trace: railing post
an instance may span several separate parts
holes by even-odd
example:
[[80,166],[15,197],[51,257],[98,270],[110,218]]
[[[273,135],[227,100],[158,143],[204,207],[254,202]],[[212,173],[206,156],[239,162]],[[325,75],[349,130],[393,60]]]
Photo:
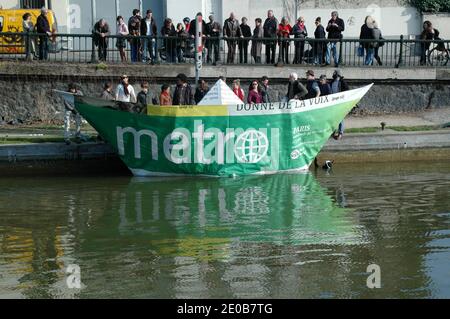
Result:
[[92,41],[90,42],[92,42],[91,47],[92,45],[91,52],[91,61],[89,62],[93,63],[97,63],[98,62],[96,56],[95,51],[95,47],[94,34],[92,34],[91,37]]
[[400,45],[399,58],[398,62],[395,67],[398,68],[403,64],[403,51],[404,37],[402,34],[400,37]]
[[342,49],[343,45],[342,36],[339,40],[339,52],[338,65],[340,66],[342,63]]

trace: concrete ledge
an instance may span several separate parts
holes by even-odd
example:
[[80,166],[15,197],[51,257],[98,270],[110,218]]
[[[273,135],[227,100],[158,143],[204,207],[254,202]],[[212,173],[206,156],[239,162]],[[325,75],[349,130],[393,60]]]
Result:
[[[136,79],[144,78],[159,79],[173,78],[180,73],[185,73],[188,77],[195,78],[195,70],[193,65],[173,65],[163,64],[159,65],[127,64],[108,64],[106,68],[97,68],[97,64],[28,62],[8,62],[0,62],[0,78],[16,77],[40,77],[45,76],[51,78],[63,79],[68,77],[109,79],[115,79],[122,74],[129,74],[131,78]],[[331,67],[296,66],[288,65],[280,67],[261,65],[220,65],[216,66],[204,65],[201,71],[201,76],[205,78],[217,78],[221,76],[232,78],[250,79],[261,78],[264,74],[273,79],[286,79],[291,72],[297,72],[302,78],[308,69],[312,69],[318,74],[326,74],[330,78],[335,68]],[[346,79],[364,81],[383,81],[387,80],[406,81],[450,81],[450,68],[444,69],[414,67],[410,68],[360,67],[346,67],[342,67]]]
[[[410,160],[431,160],[436,159],[437,153],[442,155],[439,159],[450,159],[450,130],[444,130],[442,131],[418,132],[392,133],[366,134],[346,134],[342,140],[338,141],[330,139],[325,146],[319,156],[321,157],[327,154],[332,158],[337,156],[343,158],[352,157],[354,158],[357,153],[360,160],[369,159],[376,162],[379,157],[379,161],[384,161],[385,156],[372,156],[373,152],[387,151],[391,154],[395,154],[397,160],[404,160],[408,158]],[[0,162],[7,162],[11,163],[27,161],[66,160],[73,161],[93,159],[99,159],[118,158],[112,147],[103,143],[86,143],[78,145],[74,144],[68,146],[62,143],[43,143],[41,144],[5,145],[0,145]],[[430,151],[430,149],[439,149],[441,152]]]
[[345,134],[343,139],[339,141],[332,139],[329,140],[323,149],[323,152],[369,151],[374,150],[394,150],[417,149],[440,148],[450,148],[450,130],[443,130],[441,131],[411,132],[391,133],[383,133],[373,134],[369,133],[365,134]]
[[39,144],[28,144],[6,145],[0,145],[0,162],[40,161],[49,160],[75,160],[98,159],[102,159],[112,157],[117,157],[112,147],[103,143],[88,143],[67,145],[63,143],[43,143]]

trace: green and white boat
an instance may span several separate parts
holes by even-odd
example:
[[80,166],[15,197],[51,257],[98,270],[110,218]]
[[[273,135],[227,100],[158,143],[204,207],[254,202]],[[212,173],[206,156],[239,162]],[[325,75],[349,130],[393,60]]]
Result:
[[184,175],[229,176],[303,171],[307,170],[312,162],[338,125],[369,90],[372,85],[336,94],[305,100],[293,100],[286,102],[259,104],[243,104],[220,79],[211,89],[198,106],[148,106],[148,114],[138,114],[117,110],[116,102],[86,97],[75,96],[75,107],[80,113],[117,152],[120,157],[135,176],[180,176]]

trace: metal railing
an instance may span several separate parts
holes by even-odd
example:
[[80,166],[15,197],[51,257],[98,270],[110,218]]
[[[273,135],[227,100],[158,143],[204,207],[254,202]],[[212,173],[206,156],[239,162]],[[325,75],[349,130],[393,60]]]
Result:
[[[333,65],[356,67],[368,67],[380,65],[387,67],[450,67],[450,41],[442,40],[405,40],[402,35],[399,39],[368,40],[350,39],[329,40],[325,39],[265,38],[237,38],[221,37],[215,38],[207,37],[203,39],[204,49],[203,62],[207,63],[264,65],[273,64]],[[187,37],[139,37],[110,35],[102,39],[89,34],[59,34],[49,37],[43,34],[29,33],[0,33],[0,59],[33,60],[43,60],[57,62],[96,63],[103,61],[110,63],[140,63],[144,62],[165,63],[194,63],[194,39]],[[269,56],[265,55],[269,51]]]

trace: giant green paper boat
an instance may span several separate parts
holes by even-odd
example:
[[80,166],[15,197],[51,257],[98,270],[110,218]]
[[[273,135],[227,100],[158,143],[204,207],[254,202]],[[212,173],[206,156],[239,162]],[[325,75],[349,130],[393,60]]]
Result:
[[[86,97],[75,96],[75,107],[80,113],[99,133],[108,142],[116,149],[120,157],[135,176],[177,176],[188,175],[227,176],[302,171],[307,170],[312,162],[337,126],[368,91],[372,85],[336,94],[305,100],[292,100],[288,102],[253,104],[234,103],[231,97],[226,95],[227,88],[221,79],[197,106],[148,106],[148,114],[137,114],[114,109],[114,102]],[[224,105],[214,105],[218,99]]]

